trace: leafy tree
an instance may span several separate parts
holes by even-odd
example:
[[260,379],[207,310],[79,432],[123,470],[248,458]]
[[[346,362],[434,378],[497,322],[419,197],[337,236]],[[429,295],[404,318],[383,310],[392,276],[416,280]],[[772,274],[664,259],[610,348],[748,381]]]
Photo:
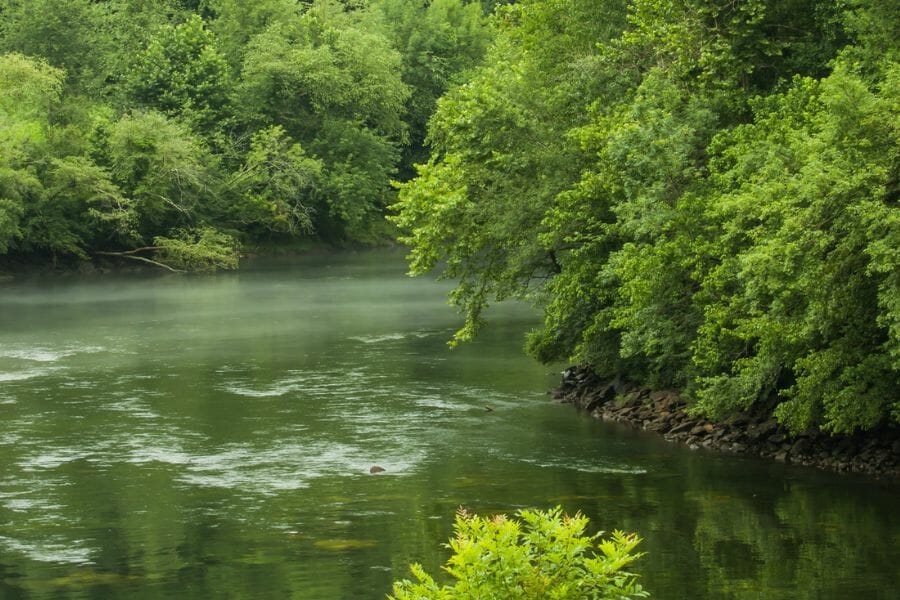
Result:
[[157,236],[154,240],[156,260],[175,269],[194,271],[208,271],[237,268],[239,246],[234,238],[211,227],[175,230],[172,237]]
[[234,203],[236,225],[240,225],[242,231],[251,232],[256,228],[292,234],[309,233],[312,229],[312,208],[320,193],[322,162],[308,157],[304,150],[287,136],[281,126],[272,126],[254,134],[243,167],[233,175],[226,185],[229,192],[238,194],[241,199]]
[[204,215],[206,201],[211,197],[216,174],[214,160],[201,141],[183,126],[156,112],[139,112],[125,116],[110,125],[107,139],[102,144],[113,180],[133,201],[138,220],[138,230],[143,238],[151,238],[172,229],[195,223]]
[[248,44],[252,37],[262,32],[274,23],[287,22],[297,15],[300,10],[298,3],[293,0],[264,0],[253,2],[247,2],[240,0],[210,0],[204,4],[214,15],[208,26],[216,35],[223,53],[234,71],[240,70]]
[[145,50],[137,56],[128,75],[127,84],[131,97],[141,106],[152,108],[172,116],[179,116],[193,125],[198,132],[211,133],[220,123],[223,118],[230,88],[230,73],[225,57],[217,48],[215,38],[198,15],[192,15],[186,22],[176,25],[166,25],[156,33]]
[[897,70],[896,3],[749,0],[715,5],[695,0],[593,3],[561,0],[557,2],[524,2],[497,12],[498,36],[483,68],[441,100],[428,130],[434,153],[417,178],[401,187],[396,219],[412,249],[412,269],[416,274],[445,264],[444,274],[459,281],[452,298],[467,314],[456,341],[477,333],[488,300],[515,296],[532,299],[545,308],[545,325],[529,336],[528,351],[545,361],[572,359],[603,373],[685,388],[699,412],[718,417],[757,404],[768,407],[795,432],[813,426],[839,433],[871,428],[900,416],[892,391],[900,382],[897,364],[897,208]]
[[401,79],[400,57],[383,36],[367,25],[368,14],[365,10],[348,12],[335,2],[324,0],[315,2],[304,12],[288,21],[275,23],[250,41],[237,92],[239,112],[247,127],[255,129],[277,126],[308,150],[311,157],[322,161],[322,192],[315,214],[317,231],[324,237],[335,240],[364,237],[364,230],[380,217],[390,193],[389,183],[398,159],[398,145],[407,139],[403,120],[404,108],[409,91]]
[[622,600],[649,596],[636,582],[636,576],[623,569],[641,555],[633,552],[639,541],[637,537],[616,531],[609,539],[599,541],[600,534],[589,536],[584,533],[589,520],[580,514],[573,517],[562,515],[560,508],[545,511],[521,510],[517,514],[521,521],[500,516],[489,518],[468,515],[464,510],[457,514],[454,539],[448,544],[453,553],[444,570],[456,581],[451,585],[440,585],[418,565],[413,565],[412,570],[417,582],[405,580],[395,583],[391,599],[396,600],[444,600],[477,598],[487,600],[523,599]]
[[29,56],[43,59],[55,67],[62,69],[70,81],[82,89],[96,89],[102,79],[104,54],[107,49],[106,39],[101,35],[103,14],[101,5],[87,0],[3,0],[0,4],[0,51],[17,52]]
[[22,221],[35,199],[43,195],[43,186],[38,176],[36,160],[46,145],[50,124],[50,110],[60,99],[64,74],[42,61],[28,58],[19,54],[0,55],[0,252],[4,252],[24,235],[21,229]]
[[459,83],[466,72],[479,64],[493,35],[478,3],[466,3],[462,0],[411,1],[405,0],[381,0],[374,5],[383,15],[388,35],[402,56],[403,81],[411,88],[405,120],[409,127],[410,142],[404,149],[403,163],[405,179],[411,174],[412,164],[427,161],[425,142],[427,123],[435,109],[437,100],[455,83]]
[[[482,313],[492,298],[530,295],[545,277],[552,277],[559,268],[555,253],[538,242],[544,214],[557,195],[576,181],[582,164],[578,149],[565,138],[568,130],[585,122],[587,105],[598,80],[593,76],[599,67],[595,41],[613,31],[608,22],[595,18],[601,13],[616,18],[615,8],[573,1],[554,3],[528,3],[507,8],[502,17],[503,29],[486,60],[485,66],[468,82],[449,92],[439,103],[428,133],[434,151],[430,162],[420,168],[418,178],[401,187],[395,222],[408,233],[401,239],[412,246],[412,272],[424,273],[446,258],[445,277],[460,279],[452,300],[466,312],[466,325],[455,335],[455,341],[470,339],[482,324]],[[556,36],[559,19],[576,25],[570,36]]]
[[[887,414],[899,414],[892,389],[898,384],[896,328],[896,261],[883,251],[898,239],[896,206],[891,205],[889,190],[897,170],[897,106],[893,96],[899,71],[895,64],[879,87],[871,88],[842,66],[824,80],[798,79],[790,91],[758,104],[755,122],[737,129],[716,141],[722,156],[714,164],[717,197],[713,217],[725,233],[716,243],[720,263],[703,282],[713,301],[704,304],[705,320],[696,344],[698,364],[706,371],[698,392],[701,407],[712,413],[748,405],[781,387],[788,400],[779,406],[777,414],[796,431],[815,424],[837,432],[874,427]],[[785,371],[790,386],[782,386]]]

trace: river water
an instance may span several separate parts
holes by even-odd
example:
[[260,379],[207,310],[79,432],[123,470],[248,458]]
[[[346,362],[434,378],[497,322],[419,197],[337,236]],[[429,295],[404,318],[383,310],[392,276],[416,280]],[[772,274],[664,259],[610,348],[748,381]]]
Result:
[[[6,284],[0,288],[0,598],[384,598],[393,579],[408,576],[408,563],[419,560],[434,574],[445,559],[456,507],[484,514],[558,505],[588,514],[597,530],[625,529],[643,536],[646,555],[634,566],[654,598],[764,599],[898,598],[900,582],[900,519],[896,486],[755,460],[688,451],[641,433],[594,421],[549,400],[546,392],[558,379],[558,372],[522,355],[522,333],[535,324],[535,313],[522,305],[500,305],[479,341],[450,352],[445,343],[460,320],[444,299],[449,285],[405,276],[401,252],[386,251],[255,262],[239,272],[209,276],[125,276]],[[386,472],[369,474],[376,463]]]

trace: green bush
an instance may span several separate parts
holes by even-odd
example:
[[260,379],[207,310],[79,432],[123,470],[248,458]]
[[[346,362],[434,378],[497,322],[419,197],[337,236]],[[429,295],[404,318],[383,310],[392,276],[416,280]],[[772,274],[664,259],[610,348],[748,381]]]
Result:
[[636,581],[636,575],[622,570],[640,555],[633,550],[640,541],[637,536],[616,531],[607,539],[599,539],[602,534],[584,535],[588,520],[584,515],[567,516],[558,507],[549,511],[521,510],[517,514],[521,521],[501,515],[489,518],[474,516],[460,510],[456,517],[455,536],[447,546],[454,552],[444,568],[456,581],[451,585],[440,585],[417,564],[410,567],[417,581],[402,580],[394,584],[391,600],[529,600],[591,600],[622,600],[649,596]]

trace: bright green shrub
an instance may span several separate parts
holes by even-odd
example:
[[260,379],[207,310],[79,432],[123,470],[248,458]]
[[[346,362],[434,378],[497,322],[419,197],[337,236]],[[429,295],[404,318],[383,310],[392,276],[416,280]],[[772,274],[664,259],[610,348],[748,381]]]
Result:
[[462,510],[456,515],[455,536],[448,546],[454,553],[444,568],[456,581],[451,585],[440,585],[417,564],[412,565],[412,571],[418,582],[406,580],[395,582],[392,600],[473,600],[567,600],[621,600],[649,596],[636,581],[636,576],[622,569],[641,555],[633,552],[640,540],[636,536],[616,531],[607,539],[600,540],[600,534],[584,535],[588,520],[584,515],[566,516],[558,507],[549,511],[521,510],[517,514],[521,521],[501,515],[489,518],[470,515]]

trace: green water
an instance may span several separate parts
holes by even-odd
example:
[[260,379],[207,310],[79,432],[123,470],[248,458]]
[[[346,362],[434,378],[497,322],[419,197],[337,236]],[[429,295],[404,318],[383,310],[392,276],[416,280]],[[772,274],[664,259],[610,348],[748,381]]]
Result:
[[[0,289],[0,598],[382,598],[414,559],[437,571],[458,505],[479,513],[558,505],[587,513],[597,528],[636,530],[644,539],[643,582],[656,599],[898,598],[900,582],[900,518],[896,509],[897,487],[753,460],[687,451],[642,434],[596,422],[549,401],[545,392],[559,376],[521,355],[522,335],[535,321],[525,306],[500,306],[479,342],[452,352],[444,344],[459,320],[444,299],[448,285],[406,278],[400,252],[374,252],[259,262],[238,273],[199,277],[143,276],[7,284]],[[375,463],[387,471],[370,475]]]

